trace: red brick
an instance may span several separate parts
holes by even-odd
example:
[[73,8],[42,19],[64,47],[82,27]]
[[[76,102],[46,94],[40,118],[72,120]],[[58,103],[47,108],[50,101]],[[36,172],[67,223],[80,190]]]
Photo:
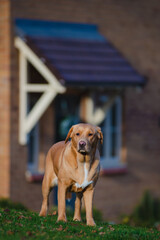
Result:
[[[11,196],[12,199],[21,201],[31,208],[38,210],[40,206],[41,198],[41,185],[27,183],[24,177],[27,163],[27,148],[19,145],[18,140],[18,106],[19,102],[18,63],[18,52],[13,46],[14,34],[13,23],[14,19],[19,17],[26,18],[67,21],[75,22],[94,23],[98,24],[102,33],[114,44],[133,65],[136,69],[149,78],[148,86],[139,94],[135,89],[127,89],[125,93],[125,114],[124,112],[125,124],[124,131],[126,136],[124,145],[127,149],[127,159],[129,171],[128,175],[113,177],[101,177],[97,186],[95,198],[95,205],[104,212],[104,217],[110,220],[116,220],[118,215],[131,212],[131,211],[141,196],[146,187],[159,195],[160,169],[160,165],[158,161],[160,154],[159,144],[160,140],[158,121],[160,115],[159,108],[160,96],[159,69],[160,55],[159,32],[159,26],[160,18],[158,1],[154,0],[146,3],[145,0],[139,2],[123,1],[116,2],[113,0],[108,1],[104,0],[82,1],[68,0],[66,5],[66,0],[56,1],[58,0],[35,1],[29,0],[25,1],[17,0],[12,1],[1,0],[0,7],[0,83],[0,108],[1,112],[0,119],[4,122],[0,126],[0,141],[2,144],[0,148],[0,159],[7,162],[4,169],[7,186],[0,188],[0,195],[3,193]],[[48,139],[54,136],[54,131],[51,126],[52,118],[51,113],[47,113],[41,120],[41,147],[42,153],[46,153],[47,149],[51,143]],[[47,116],[51,116],[46,127],[45,123]],[[0,166],[0,180],[2,183],[2,171]],[[10,101],[10,88],[12,89],[11,94],[11,104]],[[12,25],[10,30],[10,16]]]

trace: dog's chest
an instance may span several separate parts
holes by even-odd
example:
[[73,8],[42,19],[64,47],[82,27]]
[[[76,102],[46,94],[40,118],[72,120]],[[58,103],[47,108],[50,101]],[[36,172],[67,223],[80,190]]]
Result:
[[88,170],[87,165],[88,164],[84,163],[84,181],[86,181],[88,176]]
[[79,181],[78,181],[80,184],[85,181],[87,180],[89,171],[89,164],[85,162],[86,163],[80,163],[78,167],[78,173],[77,171],[78,176],[77,176]]

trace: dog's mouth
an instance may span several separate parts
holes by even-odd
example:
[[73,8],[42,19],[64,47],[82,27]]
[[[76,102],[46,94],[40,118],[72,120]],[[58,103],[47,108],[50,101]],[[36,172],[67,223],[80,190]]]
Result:
[[89,152],[89,147],[86,140],[81,139],[78,144],[78,147],[77,148],[79,153],[84,154],[82,155],[87,155]]
[[88,154],[87,153],[85,149],[78,149],[78,152],[84,155]]

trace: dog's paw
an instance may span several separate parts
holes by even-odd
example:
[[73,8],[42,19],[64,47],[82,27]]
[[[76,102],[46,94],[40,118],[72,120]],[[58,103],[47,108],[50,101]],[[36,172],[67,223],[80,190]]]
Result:
[[88,181],[84,181],[81,185],[81,188],[84,189],[85,188],[92,183],[93,183],[93,181],[89,181],[88,183]]

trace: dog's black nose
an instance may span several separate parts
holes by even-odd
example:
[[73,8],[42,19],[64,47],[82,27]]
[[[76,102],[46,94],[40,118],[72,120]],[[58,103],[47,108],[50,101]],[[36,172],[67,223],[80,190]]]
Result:
[[84,148],[86,146],[86,142],[81,140],[79,143],[79,147],[82,148]]

